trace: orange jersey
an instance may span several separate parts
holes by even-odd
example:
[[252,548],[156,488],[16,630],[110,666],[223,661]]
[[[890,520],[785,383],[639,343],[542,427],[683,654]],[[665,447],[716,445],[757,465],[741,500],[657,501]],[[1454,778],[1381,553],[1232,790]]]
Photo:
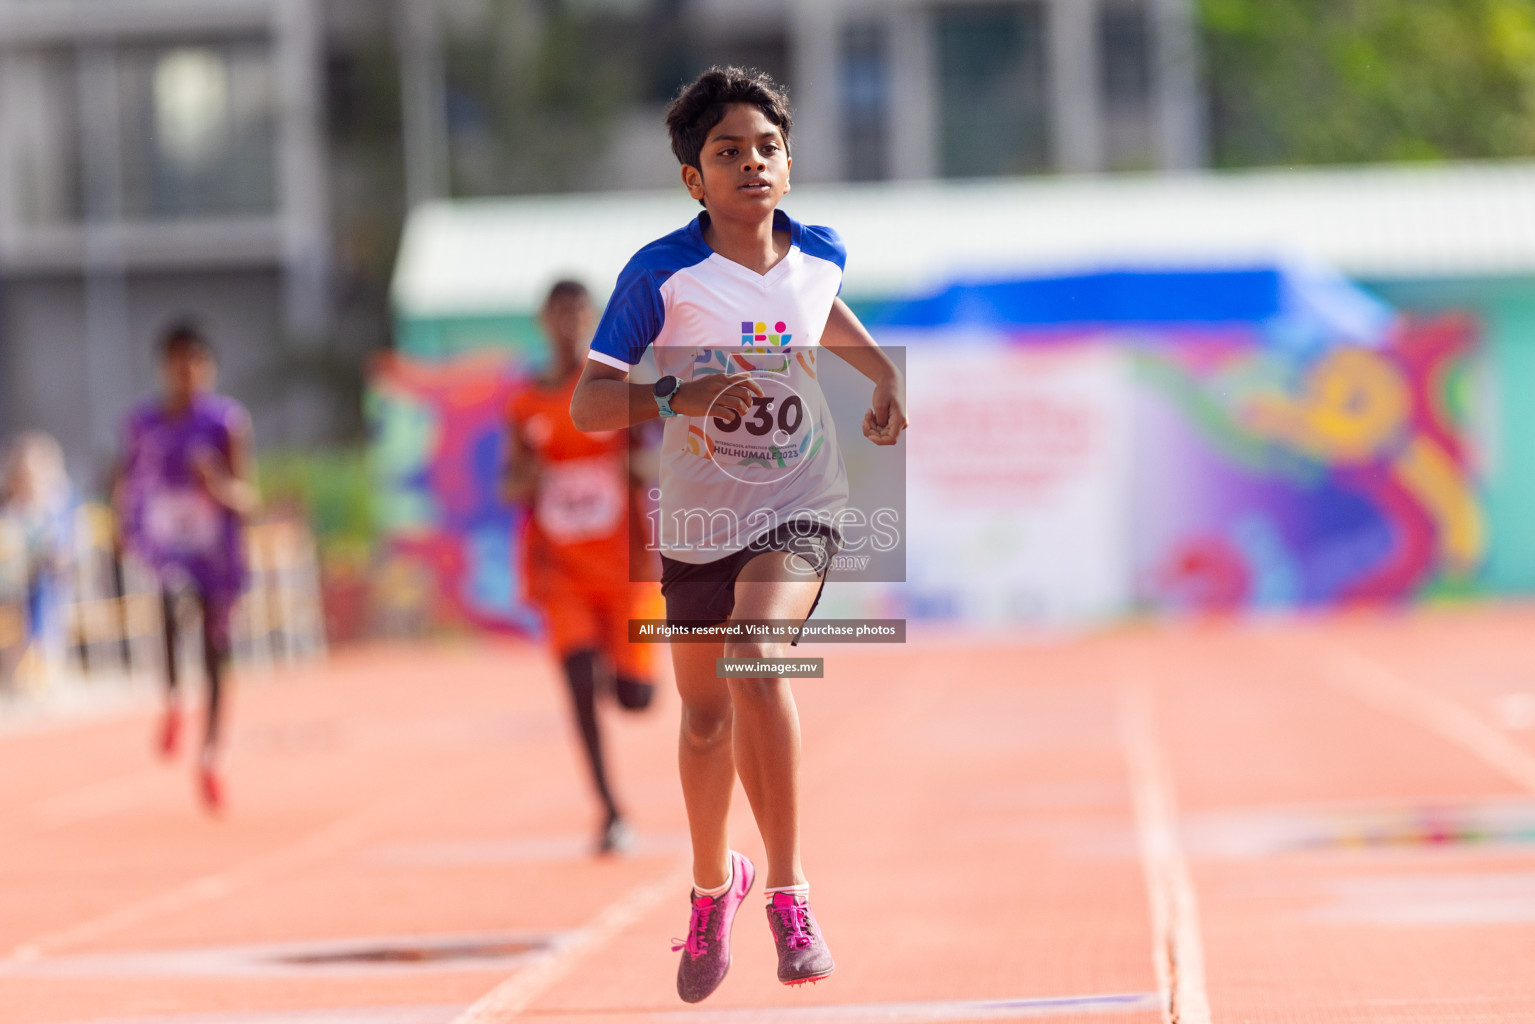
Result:
[[523,549],[529,596],[536,600],[557,584],[604,588],[626,585],[630,577],[630,518],[634,511],[630,500],[627,458],[627,430],[585,433],[575,428],[568,412],[578,375],[572,375],[567,383],[551,386],[535,381],[513,395],[508,409],[512,427],[534,452],[539,464],[538,482],[525,528]]

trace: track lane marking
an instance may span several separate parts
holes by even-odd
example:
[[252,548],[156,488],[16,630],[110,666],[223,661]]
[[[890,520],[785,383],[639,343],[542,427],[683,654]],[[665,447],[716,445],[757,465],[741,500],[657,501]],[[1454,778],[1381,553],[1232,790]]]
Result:
[[602,910],[564,946],[510,976],[453,1020],[451,1024],[499,1024],[516,1018],[537,999],[570,974],[580,962],[598,951],[669,896],[676,896],[692,883],[691,861],[675,866],[664,875],[633,887]]
[[753,1008],[729,1008],[714,1010],[681,1009],[634,1014],[630,1019],[681,1024],[776,1024],[781,1021],[799,1024],[939,1024],[946,1021],[1023,1020],[1067,1015],[1140,1013],[1159,1010],[1164,1000],[1156,993],[1126,993],[1089,996],[1043,997],[1004,999],[941,1000],[926,1002],[839,1004]]
[[166,774],[164,767],[137,771],[86,784],[60,794],[41,799],[32,804],[26,813],[35,821],[33,832],[41,833],[76,824],[149,803],[163,791],[159,784]]
[[430,783],[421,783],[405,791],[348,814],[295,841],[265,852],[229,868],[199,877],[67,927],[46,933],[14,946],[9,955],[12,960],[31,961],[70,947],[88,943],[162,916],[225,897],[268,880],[292,868],[311,863],[360,843],[375,829],[423,793],[432,791]]
[[1120,732],[1132,796],[1138,844],[1144,869],[1152,921],[1154,962],[1163,997],[1162,1012],[1166,1024],[1210,1024],[1212,1018],[1205,983],[1204,956],[1193,882],[1179,837],[1175,790],[1156,735],[1154,699],[1150,684],[1139,680],[1122,683],[1119,689]]
[[1452,742],[1528,791],[1535,792],[1535,757],[1461,704],[1414,683],[1401,673],[1372,658],[1367,657],[1339,644],[1323,678],[1328,683],[1370,705],[1411,722]]

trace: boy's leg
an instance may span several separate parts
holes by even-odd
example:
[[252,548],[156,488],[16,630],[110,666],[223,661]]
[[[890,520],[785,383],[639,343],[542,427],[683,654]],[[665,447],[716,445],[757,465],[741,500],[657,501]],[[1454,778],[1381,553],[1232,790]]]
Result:
[[723,643],[677,643],[670,646],[682,708],[679,741],[679,771],[692,839],[694,883],[698,889],[717,889],[730,879],[727,817],[736,775],[732,736],[733,711],[731,697],[725,681],[716,678],[716,659],[724,654]]
[[569,652],[562,657],[562,664],[572,704],[572,709],[580,735],[594,787],[605,812],[606,821],[610,822],[620,816],[607,779],[596,709],[596,686],[599,668],[598,652],[589,648]]
[[629,620],[659,616],[651,614],[653,602],[640,588],[645,584],[630,584],[611,595],[605,610],[606,651],[613,670],[614,696],[621,707],[629,711],[646,710],[652,703],[655,691],[654,644],[628,642]]
[[204,760],[210,762],[216,759],[222,736],[224,704],[224,684],[232,648],[231,637],[232,601],[204,595],[199,598],[203,621],[202,637],[203,660],[208,690],[203,752]]
[[205,728],[197,776],[202,799],[211,811],[220,811],[224,802],[224,791],[219,758],[225,707],[225,678],[232,646],[231,632],[234,597],[199,589],[196,598],[202,615],[202,653],[207,685]]
[[169,589],[162,589],[161,598],[165,668],[163,680],[165,701],[157,743],[161,755],[168,758],[176,753],[180,744],[181,722],[178,687],[179,679],[178,664],[179,626],[177,618],[177,603],[173,594]]
[[[772,888],[804,884],[798,838],[798,797],[800,738],[797,711],[789,684],[784,678],[732,678],[728,682],[735,716],[734,737],[736,766],[764,841],[768,859],[766,886]],[[802,622],[809,614],[820,591],[821,577],[808,573],[808,563],[797,554],[770,550],[748,561],[735,580],[733,621],[763,619]],[[724,657],[773,659],[787,655],[788,643],[746,640],[725,643]]]
[[603,817],[598,844],[599,853],[617,852],[627,848],[631,842],[607,774],[597,709],[597,692],[608,670],[601,653],[600,594],[574,587],[549,585],[543,588],[540,603],[544,612],[550,643],[560,658],[575,721],[592,784],[602,808]]
[[168,699],[172,704],[176,699],[179,681],[178,664],[179,626],[175,596],[169,589],[163,589],[161,593],[165,663],[164,681]]

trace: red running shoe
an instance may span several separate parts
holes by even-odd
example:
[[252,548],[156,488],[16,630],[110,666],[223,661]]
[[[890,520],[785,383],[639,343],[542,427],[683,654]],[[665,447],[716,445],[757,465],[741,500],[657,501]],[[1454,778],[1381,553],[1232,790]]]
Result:
[[176,707],[166,708],[161,720],[158,739],[158,751],[163,759],[173,759],[178,752],[181,734],[182,718],[180,709]]
[[223,783],[221,778],[214,766],[206,763],[200,766],[198,776],[199,790],[204,804],[210,812],[220,812],[223,808],[224,800]]

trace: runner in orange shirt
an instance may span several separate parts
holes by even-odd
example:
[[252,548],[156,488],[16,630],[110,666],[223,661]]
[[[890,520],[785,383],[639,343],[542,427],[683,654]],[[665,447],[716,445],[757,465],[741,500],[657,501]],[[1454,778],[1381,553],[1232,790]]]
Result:
[[562,662],[593,782],[605,814],[599,841],[599,853],[623,852],[632,845],[633,835],[612,794],[602,752],[596,705],[596,693],[609,687],[621,707],[635,712],[650,705],[654,692],[651,646],[628,643],[628,619],[660,616],[655,585],[630,582],[631,537],[642,536],[630,526],[639,512],[629,471],[629,431],[582,433],[572,425],[568,408],[597,318],[588,290],[577,281],[561,281],[553,286],[541,311],[541,323],[549,343],[549,362],[545,374],[514,395],[509,404],[511,454],[506,490],[508,498],[528,508],[523,538],[525,595],[544,612],[549,642]]

